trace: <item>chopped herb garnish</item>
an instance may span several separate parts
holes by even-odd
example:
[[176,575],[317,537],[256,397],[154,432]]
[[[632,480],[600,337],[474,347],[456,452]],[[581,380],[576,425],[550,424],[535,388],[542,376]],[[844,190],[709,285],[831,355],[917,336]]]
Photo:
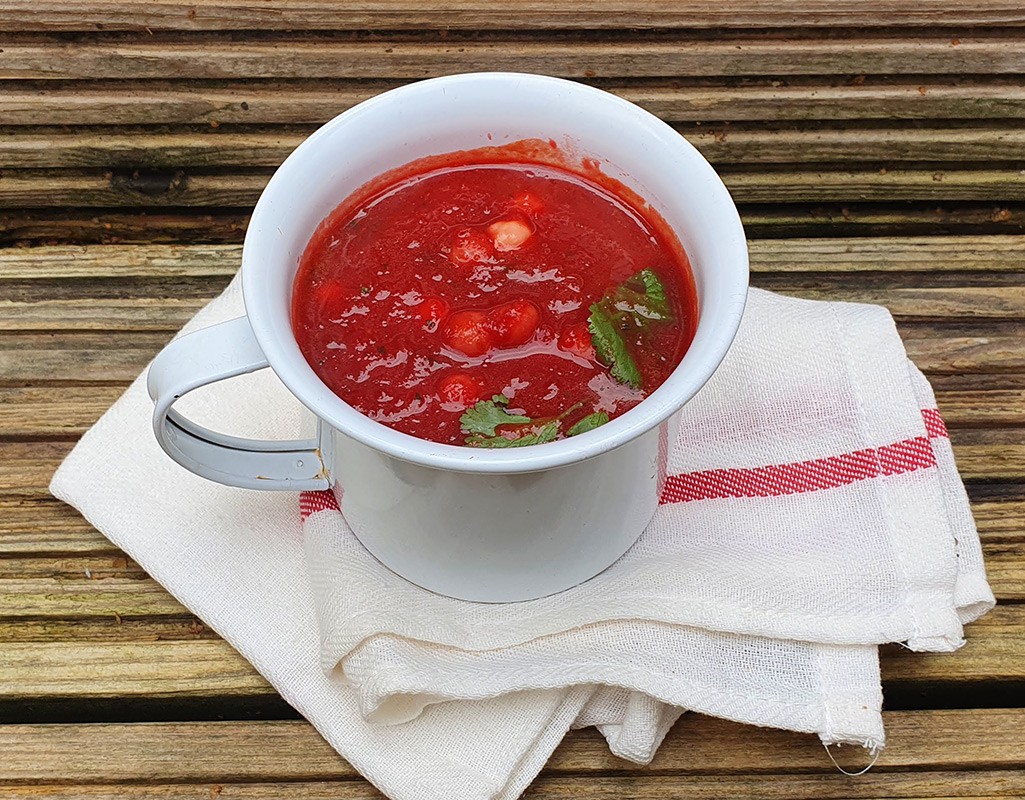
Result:
[[607,292],[601,300],[590,307],[589,326],[596,355],[600,361],[610,368],[611,375],[620,382],[638,389],[642,387],[642,377],[622,335],[622,331],[634,331],[647,332],[651,324],[670,321],[672,316],[664,286],[654,271],[646,268],[632,276],[619,286]]
[[561,421],[581,407],[582,403],[576,403],[557,417],[533,419],[527,416],[511,413],[507,410],[510,400],[504,395],[495,395],[489,400],[479,401],[459,418],[463,432],[468,434],[465,443],[473,447],[504,448],[546,443],[557,439],[561,431]]
[[504,395],[493,395],[492,400],[483,400],[478,402],[460,417],[460,423],[464,433],[487,437],[496,437],[496,428],[501,425],[528,424],[532,422],[531,418],[521,415],[511,414],[506,410],[510,399]]
[[591,304],[588,324],[596,354],[599,360],[610,368],[610,374],[620,382],[636,388],[641,388],[642,377],[621,335],[615,326],[613,318],[601,303]]
[[575,436],[587,432],[603,425],[609,422],[609,417],[607,413],[603,412],[595,412],[583,418],[568,429],[567,436]]
[[500,448],[517,447],[545,443],[553,441],[557,438],[559,431],[559,422],[551,421],[529,433],[524,433],[514,438],[509,438],[502,436],[495,436],[487,437],[480,435],[467,436],[466,443],[471,446],[477,447]]

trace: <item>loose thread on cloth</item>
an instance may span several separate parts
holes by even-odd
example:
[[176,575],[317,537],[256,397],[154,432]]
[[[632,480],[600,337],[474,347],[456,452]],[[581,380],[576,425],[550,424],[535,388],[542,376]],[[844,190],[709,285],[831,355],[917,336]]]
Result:
[[874,745],[868,748],[868,752],[871,757],[870,763],[861,770],[854,772],[849,771],[837,762],[831,750],[831,747],[842,747],[842,744],[828,744],[824,742],[822,744],[829,758],[838,771],[847,776],[852,777],[858,777],[864,775],[874,767],[878,760],[882,751],[881,747]]

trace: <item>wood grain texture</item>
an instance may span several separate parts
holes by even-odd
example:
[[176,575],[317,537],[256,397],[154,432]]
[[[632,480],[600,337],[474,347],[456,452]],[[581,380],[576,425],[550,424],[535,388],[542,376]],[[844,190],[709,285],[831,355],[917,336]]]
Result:
[[[0,387],[0,437],[19,438],[38,438],[77,437],[93,424],[124,390],[124,384],[118,383],[108,386],[64,386]],[[938,404],[949,428],[1005,427],[1025,425],[1025,389],[950,391],[937,391]]]
[[[66,557],[79,554],[84,556],[109,559],[126,558],[123,554],[89,524],[73,509],[48,496],[0,498],[0,557],[32,558],[57,556]],[[1025,501],[1014,499],[973,502],[972,509],[982,540],[988,544],[1019,544],[1025,541]],[[1020,588],[1009,587],[1004,591],[1020,591]]]
[[[93,298],[48,300],[44,299],[27,302],[0,300],[0,331],[176,331],[212,298],[139,297],[122,299]],[[863,290],[847,287],[832,287],[820,289],[788,288],[788,294],[808,299],[884,304],[898,320],[927,319],[996,319],[1025,320],[1025,287],[1004,287],[968,287],[933,289],[884,288]]]
[[[119,619],[191,616],[190,612],[173,598],[137,565],[123,556],[75,555],[71,556],[4,559],[0,564],[0,638],[8,624],[5,619],[35,618],[60,619],[115,616]],[[1025,541],[1003,543],[987,543],[984,550],[991,587],[999,601],[1020,601],[1025,599]]]
[[[955,654],[917,654],[886,646],[881,663],[889,702],[911,705],[975,702],[1019,707],[886,712],[888,745],[873,773],[854,780],[837,774],[815,738],[684,716],[649,768],[617,760],[594,731],[572,733],[527,795],[528,800],[711,798],[943,798],[1025,796],[1025,437],[1025,181],[1020,154],[1025,148],[1025,7],[1019,2],[801,0],[544,2],[381,0],[189,0],[0,0],[0,246],[29,241],[43,248],[0,248],[0,709],[30,720],[45,707],[66,725],[0,725],[0,795],[21,800],[129,798],[381,798],[306,723],[295,721],[71,724],[78,714],[193,713],[196,708],[241,709],[279,701],[255,669],[76,513],[46,494],[47,481],[62,457],[188,317],[223,286],[238,267],[248,212],[274,167],[317,125],[359,102],[409,80],[475,69],[516,69],[561,75],[605,87],[669,121],[718,167],[741,208],[751,241],[753,283],[804,297],[883,303],[896,315],[910,355],[932,378],[973,503],[991,583],[1002,605],[967,630],[968,645]],[[861,751],[845,748],[837,756],[845,766],[863,767]]]
[[[999,124],[991,128],[865,129],[761,130],[722,125],[712,130],[680,124],[678,130],[714,164],[742,164],[881,162],[903,161],[964,163],[1007,160],[1010,153],[1025,149],[1025,130]],[[301,130],[191,131],[158,134],[142,128],[123,133],[117,128],[68,134],[59,128],[44,128],[23,134],[16,132],[0,136],[0,163],[11,168],[120,168],[177,169],[187,167],[275,167],[312,132],[312,128]]]
[[73,553],[102,554],[112,558],[124,555],[98,532],[71,507],[51,497],[16,498],[0,498],[0,557],[44,554],[68,554]]
[[4,643],[5,658],[0,664],[0,700],[40,698],[99,697],[145,697],[153,699],[183,697],[237,697],[272,694],[273,690],[238,653],[223,641],[155,641],[131,643],[83,642],[54,641],[38,643]]
[[[0,383],[35,383],[55,380],[75,382],[122,382],[134,379],[170,338],[171,330],[126,332],[119,334],[112,332],[50,332],[0,333]],[[1025,372],[1025,349],[1020,331],[973,334],[960,334],[956,329],[947,331],[937,329],[926,336],[907,336],[904,343],[911,359],[929,376],[994,375]]]
[[509,6],[472,0],[442,3],[410,0],[366,0],[362,2],[335,2],[331,0],[271,0],[258,5],[216,0],[194,0],[186,6],[164,0],[158,2],[95,0],[71,4],[49,0],[5,0],[0,5],[0,31],[187,30],[392,30],[513,28],[518,30],[607,29],[625,28],[669,29],[862,26],[951,25],[959,29],[979,25],[1025,25],[1025,14],[1018,3],[1005,0],[988,0],[967,7],[952,0],[932,0],[911,5],[891,0],[828,2],[821,0],[781,3],[768,0],[745,0],[725,6],[712,0],[697,0],[683,4],[661,0],[607,0],[599,6],[579,0],[562,0],[557,4],[528,0]]
[[[319,780],[341,780],[357,776],[355,770],[326,744],[308,723],[299,721],[156,723],[80,725],[0,725],[0,749],[8,757],[0,770],[0,781],[7,783],[85,783],[186,781],[239,782]],[[762,728],[753,728],[691,713],[679,721],[650,766],[641,766],[612,757],[604,740],[594,730],[570,732],[541,774],[586,776],[607,772],[647,775],[672,772],[725,774],[793,770],[828,772],[834,769],[816,737]],[[1025,721],[1021,709],[983,709],[973,710],[884,712],[888,743],[877,764],[876,771],[937,767],[965,769],[1021,767],[1025,743],[1021,737]],[[841,761],[852,761],[863,755],[855,749],[836,753]],[[189,759],[175,757],[187,750]],[[964,737],[966,728],[978,734]]]
[[[59,640],[55,635],[45,641],[3,641],[5,657],[0,663],[0,701],[21,701],[43,699],[135,697],[148,699],[261,696],[271,695],[274,691],[234,649],[220,639],[118,641],[113,638],[77,640],[75,628],[67,627]],[[955,687],[960,683],[975,684],[1021,680],[1025,643],[1019,633],[1025,622],[1025,605],[1007,605],[999,607],[967,629],[968,644],[955,654],[913,653],[894,647],[884,649],[882,664],[884,682],[908,686],[916,684]],[[116,608],[107,615],[113,619]]]
[[[1025,236],[999,235],[977,236],[955,236],[824,238],[751,240],[749,246],[751,270],[755,273],[833,273],[840,275],[868,272],[902,273],[923,273],[922,280],[937,272],[1011,272],[1025,275]],[[240,266],[242,249],[239,245],[118,245],[96,246],[64,245],[44,247],[0,249],[0,297],[5,283],[13,281],[63,281],[75,279],[172,278],[231,277]]]
[[[750,798],[754,800],[865,800],[872,798],[907,800],[913,798],[993,800],[997,798],[1016,797],[1025,789],[1025,773],[1017,771],[969,773],[936,771],[871,775],[856,783],[838,774],[830,776],[784,776],[771,780],[758,776],[728,778],[704,776],[602,776],[588,780],[584,787],[576,777],[541,778],[523,794],[524,800],[577,800],[583,794],[593,800],[621,800],[625,797],[641,800],[671,797],[686,797],[698,800],[717,800],[725,796]],[[242,784],[226,783],[144,785],[41,786],[11,786],[8,795],[12,800],[58,797],[64,800],[105,800],[119,798],[134,800],[166,800],[182,798],[209,800],[222,794],[241,800],[277,800],[283,796],[303,800],[380,800],[383,796],[367,783],[333,782]]]
[[[65,441],[0,441],[0,498],[39,496],[45,494],[50,478],[64,456],[70,451],[72,443]],[[1020,430],[1013,428],[988,430],[990,441],[960,441],[971,435],[972,431],[964,431],[954,437],[953,447],[960,473],[965,480],[1025,481],[1025,442],[1020,441]]]
[[[741,205],[739,209],[749,240],[809,237],[904,237],[919,239],[927,236],[1025,234],[1025,203],[907,203],[896,204]],[[66,243],[81,245],[154,244],[181,245],[242,243],[248,221],[248,209],[162,209],[142,208],[102,209],[66,208],[0,209],[0,248],[56,245]],[[875,271],[886,270],[885,259],[877,259]],[[859,269],[872,270],[867,264]]]
[[[4,126],[182,124],[320,124],[359,102],[397,85],[395,81],[360,83],[307,80],[288,86],[265,81],[214,86],[195,86],[180,82],[148,81],[124,86],[113,83],[57,84],[46,90],[22,87],[16,80],[0,84],[0,117]],[[914,82],[853,85],[787,85],[782,81],[773,82],[779,85],[650,87],[607,86],[610,91],[669,121],[682,122],[848,120],[996,120],[1021,118],[1025,113],[1025,86],[1015,83],[1003,85],[922,78]],[[532,69],[531,64],[523,62],[518,69]]]
[[[873,169],[819,171],[787,169],[782,171],[742,172],[721,171],[721,177],[737,203],[796,203],[926,201],[930,200],[955,201],[1025,202],[1025,172],[1018,169]],[[137,207],[252,207],[271,176],[267,171],[250,171],[225,174],[179,170],[146,172],[89,172],[18,170],[0,174],[0,208],[87,206],[98,208]]]
[[207,41],[149,42],[144,40],[69,42],[59,39],[37,43],[8,43],[0,53],[0,80],[165,79],[171,75],[184,79],[419,79],[463,72],[524,70],[571,78],[615,78],[827,75],[1010,74],[1025,72],[1025,41],[1018,34],[925,34],[901,38],[877,38],[854,35],[840,39],[791,37],[681,38],[670,41],[643,38],[633,41],[439,41],[431,42],[339,40],[285,37],[266,41],[228,39]]

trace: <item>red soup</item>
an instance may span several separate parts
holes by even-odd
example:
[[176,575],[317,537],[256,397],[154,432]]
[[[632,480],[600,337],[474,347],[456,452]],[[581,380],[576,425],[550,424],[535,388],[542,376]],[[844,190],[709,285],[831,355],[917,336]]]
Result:
[[304,251],[294,286],[292,321],[298,344],[314,371],[336,394],[368,417],[408,434],[437,442],[483,447],[505,447],[538,444],[586,432],[629,410],[664,382],[682,358],[693,337],[697,316],[692,276],[683,249],[663,220],[609,180],[546,164],[517,161],[482,161],[467,153],[404,168],[348,197],[321,225]]

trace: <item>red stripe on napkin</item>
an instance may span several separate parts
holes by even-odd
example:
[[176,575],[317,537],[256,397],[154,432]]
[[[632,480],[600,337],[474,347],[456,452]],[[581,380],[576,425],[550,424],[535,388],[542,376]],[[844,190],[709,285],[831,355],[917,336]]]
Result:
[[[665,481],[659,503],[664,504],[713,499],[779,496],[839,487],[870,478],[899,474],[937,466],[929,438],[947,438],[948,432],[938,409],[923,409],[922,414],[927,434],[877,448],[870,448],[840,455],[807,461],[751,468],[711,470],[665,476],[665,452],[668,443],[665,431],[659,430],[659,482]],[[312,514],[326,510],[341,511],[332,491],[305,491],[300,494],[300,512],[303,523]]]
[[301,491],[299,500],[301,521],[305,522],[308,517],[315,513],[326,510],[340,511],[340,507],[334,494],[330,491],[325,490],[323,491]]
[[949,434],[941,414],[938,409],[923,409],[921,412],[924,420],[927,433],[930,438],[947,438]]
[[669,476],[660,500],[661,504],[675,503],[709,499],[779,496],[839,487],[870,478],[899,474],[936,466],[936,458],[928,438],[945,437],[948,433],[937,409],[927,409],[922,412],[928,436],[919,436],[892,444],[814,460],[753,468],[708,470]]

